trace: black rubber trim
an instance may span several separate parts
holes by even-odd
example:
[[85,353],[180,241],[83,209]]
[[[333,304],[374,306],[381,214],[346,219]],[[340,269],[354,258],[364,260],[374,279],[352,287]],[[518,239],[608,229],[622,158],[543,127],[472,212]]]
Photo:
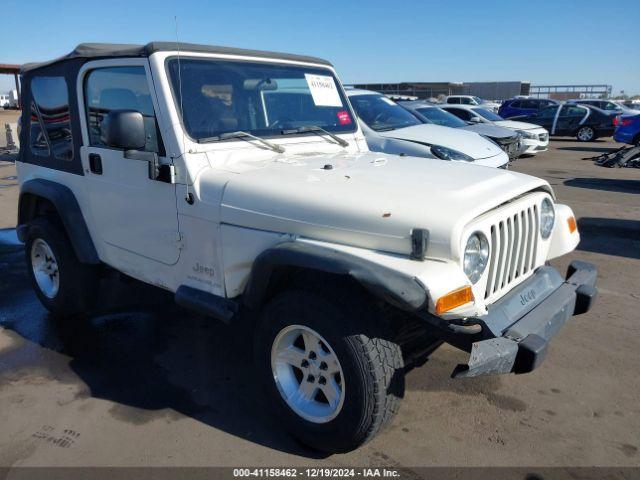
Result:
[[576,300],[575,307],[573,315],[580,315],[589,311],[595,303],[598,293],[597,289],[593,286],[587,284],[583,284],[576,289]]
[[188,286],[182,285],[177,290],[175,294],[175,300],[177,304],[186,308],[207,316],[211,316],[224,322],[229,323],[238,310],[238,304],[234,301],[200,290]]
[[426,308],[428,298],[425,290],[414,278],[403,275],[393,270],[352,255],[325,247],[307,243],[291,241],[283,243],[265,251],[256,258],[244,294],[244,303],[253,308],[259,307],[263,302],[267,292],[272,273],[280,267],[295,267],[342,275],[349,275],[376,296],[403,310],[412,312]]
[[83,43],[76,46],[74,50],[67,54],[53,60],[37,63],[29,63],[21,65],[21,74],[73,59],[81,59],[86,60],[106,58],[139,57],[148,57],[154,53],[165,51],[179,51],[185,53],[193,52],[245,56],[260,58],[277,59],[320,64],[329,66],[333,65],[326,60],[315,57],[276,52],[262,51],[219,46],[171,42],[151,42],[145,45],[127,44]]
[[86,264],[99,264],[100,260],[92,240],[81,210],[73,192],[67,187],[61,184],[42,179],[34,179],[26,182],[22,185],[19,198],[17,234],[19,239],[24,242],[29,222],[33,216],[32,204],[25,204],[26,193],[49,200],[55,207],[59,215],[79,261]]
[[522,374],[531,372],[537,368],[544,360],[546,358],[548,342],[539,336],[534,334],[530,334],[518,343],[518,349],[513,368],[513,372],[517,374]]

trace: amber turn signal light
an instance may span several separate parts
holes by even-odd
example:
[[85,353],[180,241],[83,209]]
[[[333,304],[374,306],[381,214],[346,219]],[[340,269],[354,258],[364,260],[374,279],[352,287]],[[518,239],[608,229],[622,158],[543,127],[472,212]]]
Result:
[[577,225],[576,220],[574,216],[570,216],[567,220],[568,226],[570,233],[574,233],[577,229]]
[[436,304],[436,314],[442,314],[464,304],[474,301],[474,297],[472,291],[471,286],[466,286],[453,291],[439,298]]

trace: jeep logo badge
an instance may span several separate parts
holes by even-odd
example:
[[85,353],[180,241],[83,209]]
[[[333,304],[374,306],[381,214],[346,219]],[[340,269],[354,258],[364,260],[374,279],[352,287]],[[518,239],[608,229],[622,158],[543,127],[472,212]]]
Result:
[[535,290],[531,289],[524,293],[520,294],[520,299],[521,305],[525,305],[531,301],[535,300],[536,296]]
[[204,266],[196,262],[196,265],[193,266],[193,271],[200,274],[204,274],[213,277],[214,275],[214,268],[212,267]]

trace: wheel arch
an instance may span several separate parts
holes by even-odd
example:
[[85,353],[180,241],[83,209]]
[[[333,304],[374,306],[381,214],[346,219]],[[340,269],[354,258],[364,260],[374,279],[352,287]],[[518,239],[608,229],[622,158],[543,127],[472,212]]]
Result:
[[342,276],[353,280],[375,296],[402,310],[412,312],[426,307],[428,300],[426,291],[414,278],[360,257],[319,245],[296,241],[289,241],[277,245],[264,251],[255,259],[243,296],[243,302],[251,308],[258,308],[270,297],[270,293],[280,285],[286,284],[285,276],[291,273],[306,272]]
[[22,184],[19,196],[17,230],[18,238],[24,242],[27,234],[29,222],[39,215],[45,215],[55,213],[59,218],[70,240],[77,258],[83,263],[90,264],[99,264],[100,260],[75,195],[67,186],[46,179],[33,179]]

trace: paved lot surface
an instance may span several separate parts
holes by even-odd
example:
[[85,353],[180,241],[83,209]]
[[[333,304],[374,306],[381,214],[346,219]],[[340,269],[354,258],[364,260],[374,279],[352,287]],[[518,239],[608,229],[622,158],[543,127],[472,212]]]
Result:
[[554,340],[546,361],[534,374],[451,381],[449,374],[456,363],[465,361],[465,354],[445,346],[435,352],[425,366],[409,373],[405,402],[393,426],[356,452],[324,458],[294,442],[262,408],[262,400],[254,389],[248,346],[250,340],[241,322],[231,327],[188,314],[173,305],[169,296],[136,283],[104,282],[103,302],[110,309],[91,314],[83,324],[67,325],[54,321],[45,313],[27,284],[21,246],[12,239],[17,199],[13,165],[0,162],[0,230],[0,262],[0,466],[19,465],[154,465],[314,465],[341,466],[502,465],[545,466],[640,465],[640,376],[637,369],[640,346],[640,170],[600,168],[580,158],[615,148],[615,143],[602,141],[586,145],[568,140],[553,140],[550,152],[516,162],[515,170],[542,176],[552,183],[560,201],[570,204],[577,214],[583,239],[577,251],[556,264],[564,270],[571,259],[594,261],[599,267],[600,300],[593,311],[569,323]]

